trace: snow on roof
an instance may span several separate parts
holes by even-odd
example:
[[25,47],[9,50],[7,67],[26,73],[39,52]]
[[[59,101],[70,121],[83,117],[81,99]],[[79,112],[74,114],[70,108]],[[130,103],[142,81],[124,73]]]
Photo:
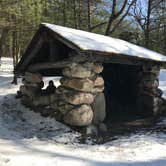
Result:
[[84,31],[60,26],[52,24],[47,23],[43,23],[42,25],[50,29],[69,41],[78,46],[81,50],[86,51],[90,50],[91,51],[96,51],[103,52],[111,54],[111,53],[116,54],[127,55],[129,56],[153,60],[158,61],[166,62],[166,57],[163,55],[153,51],[147,49],[125,41],[118,39],[97,34]]

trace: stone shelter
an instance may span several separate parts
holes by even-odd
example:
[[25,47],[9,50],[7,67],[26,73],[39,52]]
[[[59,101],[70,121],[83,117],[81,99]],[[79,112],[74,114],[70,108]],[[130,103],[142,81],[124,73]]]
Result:
[[[117,115],[118,118],[123,117],[123,113],[128,112],[146,116],[156,115],[160,113],[160,107],[162,103],[162,91],[158,88],[159,84],[158,76],[161,67],[165,64],[166,60],[165,56],[147,49],[122,40],[97,34],[46,23],[40,24],[40,26],[15,69],[15,77],[22,76],[23,85],[20,86],[21,99],[22,103],[31,108],[65,123],[72,126],[87,126],[91,124],[97,125],[101,123],[105,120]],[[60,81],[61,85],[53,88],[52,92],[46,93],[41,92],[43,85],[42,76],[61,76]]]

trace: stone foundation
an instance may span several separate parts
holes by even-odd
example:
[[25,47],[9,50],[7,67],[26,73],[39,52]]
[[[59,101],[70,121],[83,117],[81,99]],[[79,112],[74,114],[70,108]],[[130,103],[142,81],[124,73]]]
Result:
[[37,110],[38,106],[40,108],[39,112],[41,112],[41,107],[44,107],[49,106],[54,102],[56,97],[55,93],[51,94],[46,94],[42,92],[42,87],[43,89],[44,84],[42,80],[42,76],[38,73],[34,73],[26,72],[24,78],[22,80],[23,85],[20,86],[20,91],[22,95],[21,99],[22,103],[28,107],[29,107],[33,109]]
[[36,95],[37,95],[41,85],[42,81],[42,76],[40,74],[34,73],[35,74],[27,72],[26,71],[24,78],[22,79],[22,83],[25,85],[20,86],[20,91],[22,95],[21,102],[22,100],[22,103],[28,106],[29,106],[33,107],[35,101]]
[[[42,89],[44,85],[41,74],[36,73],[32,73],[26,72],[23,81],[23,85],[19,87],[22,95],[21,100],[23,104],[29,107],[45,116],[51,116],[60,121],[72,126],[88,126],[92,124],[97,125],[101,124],[104,120],[106,115],[106,108],[105,97],[103,93],[104,87],[104,81],[100,74],[103,70],[103,65],[86,62],[84,63],[74,63],[69,67],[64,68],[62,72],[63,76],[60,80],[61,84],[54,92],[50,93],[43,93]],[[160,113],[160,107],[162,103],[161,94],[162,96],[162,91],[158,89],[159,83],[158,77],[159,73],[159,67],[155,66],[143,66],[140,71],[139,67],[139,73],[133,73],[137,76],[132,80],[136,88],[129,88],[134,92],[128,94],[135,94],[136,106],[139,113],[149,116],[150,115],[156,115]],[[120,103],[119,100],[112,98],[106,104],[110,104],[114,99],[119,107]],[[108,91],[110,96],[113,93],[111,93],[114,89],[115,94],[118,89],[114,88],[112,91]],[[117,111],[117,109],[110,109],[113,110]],[[138,80],[136,80],[138,74]],[[107,77],[104,78],[107,79]],[[108,85],[111,86],[111,84]]]
[[87,63],[78,64],[74,63],[69,67],[63,69],[63,75],[61,79],[60,78],[61,85],[56,89],[54,93],[50,94],[43,94],[41,90],[43,86],[42,76],[37,73],[32,73],[26,72],[23,81],[23,85],[19,87],[22,95],[21,100],[23,104],[31,108],[36,111],[41,112],[42,115],[52,116],[56,119],[72,126],[87,126],[91,124],[100,124],[104,120],[105,116],[105,100],[103,92],[104,88],[104,82],[103,78],[99,75],[103,69],[102,65],[98,64],[91,63],[85,62]]
[[156,115],[160,113],[160,107],[162,103],[161,94],[162,96],[162,91],[158,88],[159,84],[158,75],[159,77],[159,72],[160,70],[158,66],[144,66],[143,65],[142,70],[138,75],[138,88],[137,105],[138,111],[146,115]]
[[[58,117],[62,118],[60,120],[72,126],[87,126],[91,124],[92,122],[96,123],[100,123],[104,120],[105,116],[105,102],[104,95],[102,95],[103,100],[98,100],[100,107],[94,107],[94,103],[96,103],[96,98],[101,95],[104,89],[104,82],[103,78],[98,74],[101,73],[103,69],[102,65],[90,63],[86,62],[87,63],[78,64],[74,63],[69,67],[64,69],[63,72],[63,76],[60,81],[62,85],[58,87],[56,91],[57,96],[58,99],[55,104],[52,105],[52,108],[56,108],[57,110],[57,114],[55,115],[55,119],[58,113]],[[96,113],[101,111],[102,116],[100,117],[97,116]]]

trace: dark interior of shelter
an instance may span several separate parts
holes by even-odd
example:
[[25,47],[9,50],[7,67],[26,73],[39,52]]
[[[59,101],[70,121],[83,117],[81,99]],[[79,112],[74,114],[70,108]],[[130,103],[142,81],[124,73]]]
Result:
[[116,122],[119,121],[126,121],[141,118],[142,115],[141,115],[137,109],[136,103],[137,95],[137,86],[138,78],[137,78],[140,67],[136,66],[127,65],[119,64],[114,64],[108,63],[110,64],[104,64],[104,69],[102,75],[104,79],[105,83],[105,88],[104,92],[106,101],[106,110],[107,114],[106,121]]
[[[32,64],[46,62],[51,62],[60,61],[65,59],[69,57],[69,53],[72,51],[71,48],[70,48],[64,44],[55,40],[51,41],[45,41],[42,45],[41,49],[37,52],[37,54],[32,60],[30,64],[30,65]],[[51,70],[47,69],[45,70],[41,70],[40,72],[42,75],[49,76],[47,75],[52,76],[61,75],[61,70],[57,69],[56,70],[50,69]]]

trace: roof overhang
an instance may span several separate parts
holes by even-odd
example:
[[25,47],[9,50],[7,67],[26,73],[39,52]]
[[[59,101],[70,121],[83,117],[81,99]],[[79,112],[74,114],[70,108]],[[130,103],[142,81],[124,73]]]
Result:
[[40,26],[26,50],[20,61],[16,67],[15,73],[21,73],[27,70],[28,66],[30,65],[30,61],[36,56],[38,51],[40,50],[42,45],[46,39],[48,35],[57,41],[62,43],[73,50],[77,52],[79,56],[81,55],[83,59],[94,61],[98,61],[110,63],[120,63],[137,65],[149,63],[154,63],[160,65],[165,64],[166,58],[164,55],[158,53],[139,46],[133,44],[122,40],[93,33],[83,31],[51,24],[44,23],[40,25]]

